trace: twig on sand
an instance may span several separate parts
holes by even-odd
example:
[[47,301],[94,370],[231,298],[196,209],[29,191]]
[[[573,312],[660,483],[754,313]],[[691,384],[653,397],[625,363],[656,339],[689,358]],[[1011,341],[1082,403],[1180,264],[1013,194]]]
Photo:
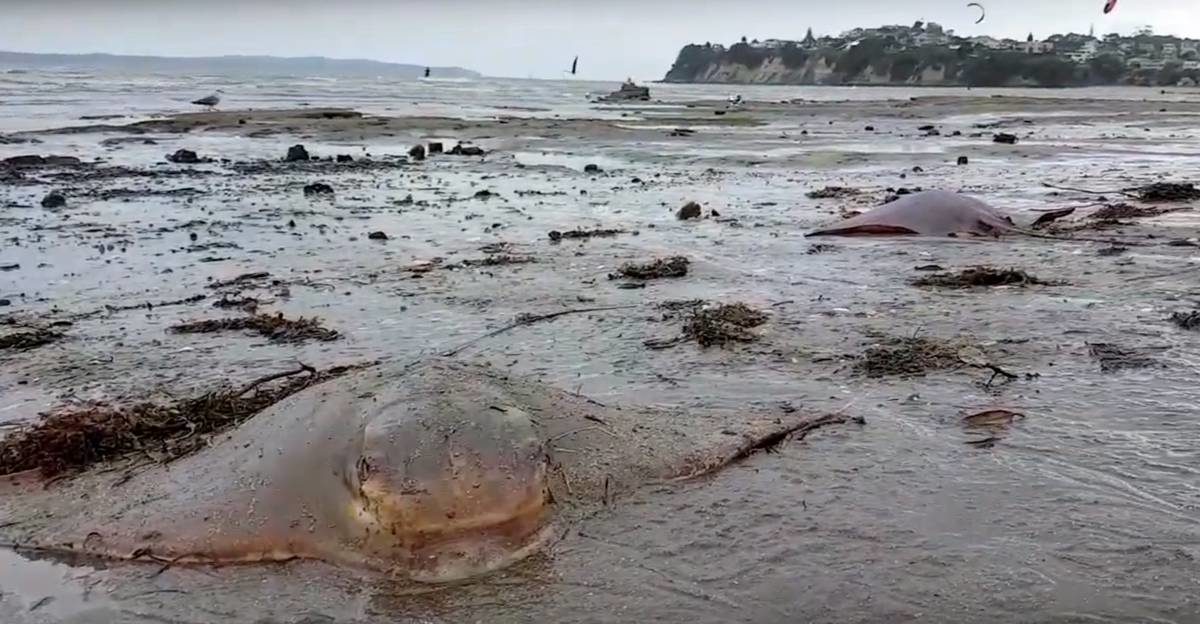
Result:
[[786,439],[802,439],[811,431],[830,425],[852,423],[863,425],[867,422],[862,417],[850,416],[840,413],[826,414],[818,418],[804,421],[794,426],[784,428],[764,437],[748,439],[730,454],[715,460],[705,462],[686,473],[673,477],[670,481],[679,481],[692,479],[710,474],[724,467],[746,458],[759,451],[773,449]]
[[1121,189],[1117,189],[1106,191],[1092,190],[1056,185],[1043,182],[1043,187],[1059,190],[1095,195],[1099,195],[1120,194],[1129,197],[1137,197],[1137,195]]
[[275,373],[261,377],[247,384],[239,391],[234,395],[239,397],[263,384],[279,379],[296,375],[303,373],[316,374],[317,370],[313,367],[303,363],[298,363],[300,368],[294,370]]
[[988,363],[981,366],[992,371],[992,375],[984,385],[984,387],[990,388],[993,382],[997,376],[1002,376],[1006,378],[1006,380],[1011,381],[1018,379],[1018,375],[1010,372],[994,364]]
[[441,353],[442,357],[450,357],[454,356],[478,342],[499,335],[516,328],[554,319],[566,315],[634,308],[634,305],[620,305],[616,306],[608,306],[585,308],[568,309],[546,314],[523,314],[510,324],[468,341],[456,347]]

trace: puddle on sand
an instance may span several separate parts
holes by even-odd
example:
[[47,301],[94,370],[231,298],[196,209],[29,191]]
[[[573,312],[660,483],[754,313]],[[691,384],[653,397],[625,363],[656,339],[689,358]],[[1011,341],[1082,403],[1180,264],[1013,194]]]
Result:
[[0,620],[12,624],[43,622],[83,623],[113,621],[118,613],[116,606],[108,597],[108,590],[96,587],[101,581],[90,579],[95,569],[87,567],[74,567],[46,560],[29,559],[11,550],[0,548]]

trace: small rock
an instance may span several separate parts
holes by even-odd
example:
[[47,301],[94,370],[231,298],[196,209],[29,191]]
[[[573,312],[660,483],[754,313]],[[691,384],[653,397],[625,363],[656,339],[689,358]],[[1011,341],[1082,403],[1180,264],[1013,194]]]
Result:
[[475,156],[483,156],[485,153],[483,149],[477,146],[465,146],[461,143],[454,146],[449,153],[452,155]]
[[924,171],[920,166],[915,166],[911,169],[913,173],[920,173]]
[[336,162],[341,163],[347,163],[355,161],[352,156],[347,154],[336,155]]
[[431,155],[443,153],[444,149],[443,143],[439,142],[431,142],[428,144],[427,153]]
[[287,227],[292,228],[296,227],[296,224],[294,220],[289,220],[287,224]]
[[961,136],[962,134],[962,132],[958,130],[956,130],[951,133],[951,136]]
[[408,153],[411,158],[417,161],[421,161],[425,159],[426,155],[426,151],[424,145],[416,145],[410,149]]
[[997,143],[1006,144],[1015,144],[1017,141],[1017,136],[1013,134],[1007,133],[998,133],[993,136],[993,142]]
[[475,198],[482,199],[488,199],[494,196],[497,196],[498,194],[486,189],[482,189],[484,190],[477,191],[474,195]]
[[864,130],[868,132],[873,132],[875,131],[875,127],[870,125],[866,125],[868,126],[865,126]]
[[389,238],[387,234],[381,231],[375,231],[368,234],[368,239],[373,240],[388,240]]
[[0,265],[0,271],[9,271],[16,270],[20,268],[20,264],[16,263],[11,263],[13,264],[8,264]]
[[157,141],[156,141],[152,139],[144,139],[142,142],[143,145],[158,145]]
[[42,207],[51,209],[64,207],[67,204],[65,196],[57,192],[51,192],[44,197],[41,202]]
[[722,110],[714,110],[713,113],[717,116],[722,116],[726,114],[726,112]]
[[923,125],[919,127],[918,126],[918,130],[924,132],[929,132],[934,130],[937,128],[933,125]]
[[199,238],[198,237],[197,233],[193,232],[189,233],[189,235],[190,241],[195,241]]
[[603,171],[598,165],[594,164],[587,164],[584,168],[584,173],[599,173]]
[[285,159],[286,162],[291,162],[306,161],[310,160],[310,156],[306,149],[303,145],[294,145],[288,149]]
[[689,201],[683,206],[679,210],[676,215],[679,220],[697,219],[701,217],[702,211],[701,206],[697,203],[693,201]]
[[714,209],[710,211],[711,216],[714,217],[719,217],[720,213],[715,209]]
[[634,177],[631,179],[631,183],[638,184],[644,183],[642,179],[638,177]]
[[328,184],[320,182],[309,184],[302,189],[305,196],[319,195],[331,195],[334,193],[334,189]]
[[186,149],[180,149],[165,158],[170,162],[178,164],[196,164],[201,162],[201,161],[196,152]]
[[11,300],[7,299],[0,298],[0,307],[6,307],[11,305]]
[[239,125],[246,125],[247,121],[244,119],[239,119],[238,122]]
[[23,155],[3,159],[0,163],[8,167],[33,167],[45,165],[45,159],[38,155]]

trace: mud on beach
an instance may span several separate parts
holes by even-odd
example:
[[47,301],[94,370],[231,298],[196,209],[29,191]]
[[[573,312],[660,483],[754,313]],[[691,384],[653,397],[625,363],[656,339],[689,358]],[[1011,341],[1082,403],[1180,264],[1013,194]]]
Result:
[[[955,621],[1079,615],[1173,620],[1195,611],[1198,429],[1192,416],[1197,335],[1175,320],[1196,310],[1195,242],[1200,235],[1193,196],[1143,197],[1130,190],[1157,182],[1200,182],[1194,121],[1198,103],[1010,97],[919,98],[868,102],[757,101],[721,116],[714,100],[610,108],[604,119],[387,117],[339,109],[228,111],[4,135],[0,158],[40,155],[0,166],[0,346],[0,415],[6,432],[64,406],[201,397],[307,364],[316,370],[448,351],[544,380],[602,402],[849,413],[866,419],[866,427],[830,429],[741,463],[702,483],[652,490],[568,529],[551,553],[472,585],[420,596],[312,564],[271,571],[113,568],[83,572],[115,612],[152,613],[178,622],[253,617],[288,623],[315,612],[339,622],[515,616],[586,622],[595,613],[748,621],[818,618],[835,611],[846,621],[891,620],[933,613]],[[1029,225],[1048,209],[1077,208],[1053,223],[1056,232],[1113,241],[844,239],[805,240],[803,233],[922,187],[968,192]],[[995,412],[1023,414],[987,444],[961,424],[965,415]],[[526,324],[480,339],[519,320],[574,309],[594,309]],[[30,605],[6,596],[0,614],[25,613]],[[663,276],[621,272],[625,266],[666,268]],[[677,218],[688,201],[703,207],[700,219]],[[181,148],[196,152],[196,163],[168,162]],[[994,143],[996,132],[1016,134],[1015,145]],[[286,158],[294,145],[303,145],[310,159]],[[5,560],[6,575],[33,565]],[[63,586],[56,601],[70,605],[73,588]],[[278,600],[257,600],[265,584]],[[177,327],[233,329],[195,333]]]

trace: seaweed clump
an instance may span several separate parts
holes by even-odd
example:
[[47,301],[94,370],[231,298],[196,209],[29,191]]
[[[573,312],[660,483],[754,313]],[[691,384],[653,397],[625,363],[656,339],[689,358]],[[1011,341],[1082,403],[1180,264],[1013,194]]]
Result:
[[979,266],[966,269],[958,273],[938,273],[918,278],[911,283],[916,286],[927,287],[963,289],[979,287],[1052,285],[1052,282],[1047,282],[1021,270],[1015,269],[1001,269],[984,266]]
[[269,375],[237,388],[224,387],[193,397],[165,402],[143,401],[124,406],[101,403],[63,408],[45,415],[36,423],[13,432],[0,440],[0,475],[36,469],[48,477],[84,469],[98,463],[142,456],[152,461],[166,463],[190,454],[206,446],[211,436],[236,427],[263,409],[305,388],[371,365],[359,364],[318,371],[306,365],[297,370]]
[[323,327],[317,318],[290,319],[283,317],[282,312],[274,315],[258,314],[242,317],[193,321],[172,326],[170,330],[175,333],[209,333],[227,331],[253,331],[275,342],[299,342],[307,340],[332,341],[340,337],[337,331]]
[[882,344],[871,346],[860,356],[854,366],[855,371],[868,377],[881,377],[899,375],[918,375],[930,371],[950,369],[963,365],[959,353],[959,345],[951,341],[922,337],[902,337],[890,339]]

